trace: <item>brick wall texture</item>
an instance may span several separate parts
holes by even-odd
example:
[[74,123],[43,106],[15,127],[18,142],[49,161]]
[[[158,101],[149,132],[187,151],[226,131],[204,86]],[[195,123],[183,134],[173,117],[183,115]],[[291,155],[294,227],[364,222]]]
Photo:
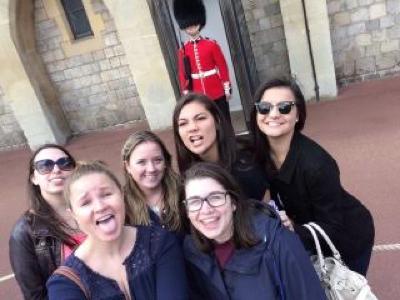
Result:
[[130,69],[126,61],[124,50],[121,44],[111,15],[101,0],[91,0],[92,8],[96,14],[100,14],[105,24],[105,29],[101,34],[106,46],[102,49],[67,58],[61,46],[61,36],[60,31],[55,21],[47,18],[42,0],[35,0],[35,27],[37,47],[48,72],[51,80],[58,91],[61,105],[72,132],[79,133],[100,129],[144,119],[145,117]]
[[1,86],[0,88],[0,150],[5,150],[17,148],[21,146],[26,145],[26,139],[23,132],[20,127],[11,109],[9,104],[4,100],[4,96]]
[[400,0],[327,0],[330,22],[331,35],[336,75],[339,84],[346,84],[359,81],[381,78],[381,77],[400,73]]
[[290,74],[290,68],[283,25],[280,9],[279,0],[241,0],[243,5],[251,42],[258,72],[261,82],[277,76],[286,76]]

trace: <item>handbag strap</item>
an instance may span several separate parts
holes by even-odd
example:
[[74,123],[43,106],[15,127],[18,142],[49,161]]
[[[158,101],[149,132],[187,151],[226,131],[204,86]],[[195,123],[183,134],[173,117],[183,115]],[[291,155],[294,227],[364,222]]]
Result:
[[322,274],[326,275],[326,271],[324,258],[319,241],[318,237],[313,227],[308,224],[304,224],[303,226],[308,229],[313,237],[317,252],[317,258],[318,256],[320,270]]
[[341,261],[341,257],[339,252],[329,237],[323,229],[317,224],[313,222],[309,222],[308,224],[312,226],[315,230],[317,230],[324,239],[330,248],[334,257],[338,260]]
[[88,291],[83,283],[80,278],[73,269],[67,266],[61,266],[55,270],[54,273],[54,274],[58,274],[62,275],[66,277],[72,281],[77,285],[78,285],[84,294],[86,299],[89,300],[90,300],[89,292]]

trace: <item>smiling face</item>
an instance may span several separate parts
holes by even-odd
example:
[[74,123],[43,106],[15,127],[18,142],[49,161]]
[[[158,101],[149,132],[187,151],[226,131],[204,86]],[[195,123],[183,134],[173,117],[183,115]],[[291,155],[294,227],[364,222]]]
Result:
[[[192,225],[207,238],[215,241],[218,243],[224,243],[232,237],[233,233],[233,214],[236,208],[232,201],[232,197],[228,194],[226,197],[226,201],[224,205],[216,207],[212,207],[206,202],[204,202],[200,210],[193,212],[187,212],[189,218]],[[186,199],[197,197],[205,198],[212,193],[219,192],[226,192],[223,186],[217,181],[211,178],[202,178],[200,179],[192,179],[187,182],[185,186]]]
[[193,153],[199,155],[202,160],[207,161],[215,161],[219,159],[217,140],[217,136],[216,123],[214,118],[208,110],[200,102],[194,101],[185,105],[180,112],[178,120],[178,127],[179,135],[183,143],[188,150]]
[[[43,197],[46,201],[51,202],[53,198],[58,198],[62,196],[65,181],[69,175],[70,175],[71,171],[64,171],[59,168],[57,164],[56,164],[51,172],[47,174],[40,174],[35,168],[31,177],[31,182],[35,185],[40,187],[40,191]],[[48,159],[53,161],[57,161],[61,158],[65,158],[69,156],[61,150],[56,148],[45,148],[37,153],[33,161],[34,165],[36,162]]]
[[[268,113],[270,114],[263,115],[257,112],[257,123],[260,130],[270,139],[274,139],[284,137],[291,137],[293,134],[298,114],[296,106],[293,106],[289,114],[281,114],[276,106]],[[283,87],[278,87],[274,88],[271,88],[265,91],[262,97],[260,102],[264,101],[269,103],[275,105],[284,101],[289,101],[293,102],[296,101],[295,97],[293,93],[289,88]]]
[[136,146],[131,153],[128,160],[125,163],[125,168],[132,178],[138,185],[140,189],[144,191],[159,188],[165,174],[165,170],[166,166],[165,162],[165,158],[159,145],[155,142],[151,141],[146,141],[148,142],[143,142]]
[[83,176],[71,184],[69,199],[73,215],[79,226],[79,228],[91,238],[102,241],[111,241],[117,239],[120,235],[124,224],[125,216],[125,210],[122,192],[113,181],[106,175],[102,173],[93,173],[88,175]]

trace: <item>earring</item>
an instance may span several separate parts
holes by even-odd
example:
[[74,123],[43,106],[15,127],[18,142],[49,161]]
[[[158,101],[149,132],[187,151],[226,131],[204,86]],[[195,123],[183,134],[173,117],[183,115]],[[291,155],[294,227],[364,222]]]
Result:
[[296,124],[299,120],[297,117],[295,121],[296,121]]

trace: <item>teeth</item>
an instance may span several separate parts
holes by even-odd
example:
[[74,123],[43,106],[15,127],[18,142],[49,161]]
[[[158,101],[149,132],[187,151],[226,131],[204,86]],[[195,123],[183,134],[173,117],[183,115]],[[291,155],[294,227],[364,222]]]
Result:
[[202,139],[202,137],[200,136],[196,136],[194,137],[190,137],[190,140],[193,141],[197,141]]
[[218,220],[218,218],[211,218],[207,219],[203,219],[202,222],[207,224],[210,223],[214,222]]
[[107,215],[103,217],[102,217],[96,221],[96,223],[97,225],[102,222],[107,221],[114,216],[112,215]]

